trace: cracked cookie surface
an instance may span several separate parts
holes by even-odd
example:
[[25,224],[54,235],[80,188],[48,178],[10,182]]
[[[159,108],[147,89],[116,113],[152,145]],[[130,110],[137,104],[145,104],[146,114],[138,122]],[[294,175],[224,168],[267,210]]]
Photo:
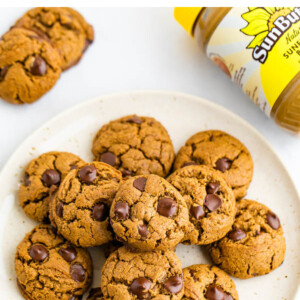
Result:
[[54,226],[56,226],[59,233],[75,245],[83,247],[89,247],[98,246],[110,242],[113,236],[109,223],[109,209],[123,176],[120,172],[107,164],[99,162],[85,163],[80,168],[72,170],[64,179],[50,204],[50,218]]
[[47,37],[60,54],[62,59],[62,69],[65,70],[76,64],[80,59],[87,48],[94,40],[94,34],[93,27],[87,23],[81,14],[73,9],[68,7],[38,7],[30,10],[16,22],[14,26],[36,31],[41,35]]
[[191,165],[177,170],[166,179],[178,190],[186,202],[189,212],[189,218],[190,222],[185,236],[183,242],[187,244],[195,244],[202,245],[211,243],[225,236],[233,224],[236,211],[236,201],[232,190],[228,185],[220,172],[203,165]]
[[51,197],[55,192],[59,186],[61,181],[62,181],[70,170],[79,166],[84,163],[79,157],[71,153],[54,151],[45,153],[34,159],[29,163],[25,169],[25,174],[23,182],[20,186],[19,191],[19,201],[22,208],[29,217],[39,222],[47,222],[49,214],[49,202]]
[[237,215],[231,231],[222,239],[208,246],[209,253],[214,263],[229,274],[238,278],[249,278],[266,274],[280,266],[284,259],[285,251],[285,240],[280,222],[278,218],[269,208],[262,204],[251,200],[243,199],[237,202]]
[[120,187],[114,199],[110,212],[111,224],[113,229],[119,240],[131,248],[141,251],[150,251],[154,249],[164,250],[171,249],[175,249],[176,245],[181,241],[185,234],[189,220],[187,207],[183,198],[177,190],[169,183],[164,179],[156,175],[146,175],[142,176],[138,176],[127,179]]
[[36,227],[29,233],[25,237],[18,246],[15,258],[15,268],[17,275],[17,283],[22,294],[27,300],[38,300],[42,299],[53,300],[62,299],[60,300],[80,299],[80,296],[86,291],[90,284],[92,279],[92,260],[87,250],[75,247],[63,238],[52,231],[50,225],[43,224]]
[[164,177],[168,174],[172,165],[175,156],[172,142],[167,131],[162,124],[153,118],[133,115],[114,120],[103,126],[97,133],[93,142],[92,151],[96,160],[102,161],[110,164],[116,168],[122,170],[123,176],[142,175],[155,174]]
[[0,43],[0,97],[6,101],[15,104],[31,103],[37,100],[52,88],[60,76],[61,70],[61,59],[58,52],[47,40],[43,39],[35,32],[20,28],[14,28],[2,36]]
[[101,280],[101,289],[104,295],[104,299],[115,300],[127,300],[150,299],[178,300],[182,298],[184,290],[183,287],[183,280],[181,263],[179,259],[173,251],[158,251],[138,253],[131,252],[124,247],[122,247],[109,256],[102,269]]
[[227,181],[232,188],[236,198],[241,198],[245,195],[253,176],[253,162],[250,154],[246,147],[238,140],[227,133],[217,130],[210,130],[206,131],[200,132],[197,133],[187,140],[185,146],[181,147],[175,159],[174,166],[174,171],[189,164],[201,164],[213,167],[223,173]]
[[212,300],[216,300],[220,299],[225,300],[237,300],[239,299],[237,291],[235,285],[233,281],[225,272],[214,266],[202,264],[193,265],[183,269],[184,281],[184,293],[183,300],[203,300],[207,299]]

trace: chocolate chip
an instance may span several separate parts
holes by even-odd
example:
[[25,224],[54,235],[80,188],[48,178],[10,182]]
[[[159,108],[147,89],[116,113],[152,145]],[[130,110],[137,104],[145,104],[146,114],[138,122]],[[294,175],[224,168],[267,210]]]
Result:
[[4,79],[6,75],[8,70],[8,66],[5,66],[1,68],[0,71],[0,81],[4,80]]
[[141,225],[139,225],[138,228],[138,233],[142,236],[140,237],[146,238],[150,232],[148,230],[147,225],[143,224]]
[[70,246],[66,247],[68,248],[61,248],[58,252],[67,262],[71,262],[77,257],[77,253],[74,247]]
[[102,154],[100,158],[100,161],[108,164],[112,166],[113,166],[117,163],[116,162],[117,157],[113,153],[109,152],[106,152]]
[[103,203],[99,203],[94,206],[92,213],[93,218],[97,221],[103,221],[107,219],[108,215],[108,210],[107,206]]
[[121,172],[123,177],[125,177],[133,175],[133,172],[129,170],[125,169],[122,169]]
[[125,121],[131,123],[141,124],[143,123],[142,119],[137,116],[133,115],[135,116],[133,116],[130,118]]
[[119,201],[115,205],[114,212],[118,219],[122,219],[124,220],[128,218],[129,216],[129,207],[127,203]]
[[97,171],[94,165],[87,165],[83,167],[82,167],[79,172],[79,177],[80,181],[81,181],[88,184],[92,183],[96,178],[97,176]]
[[217,169],[224,173],[226,170],[230,169],[232,163],[228,158],[224,157],[225,158],[218,159],[216,162],[216,169]]
[[133,186],[140,191],[143,192],[145,191],[145,187],[147,179],[146,177],[140,177],[136,179],[135,179],[133,183]]
[[63,210],[64,204],[61,202],[59,202],[56,210],[57,215],[61,218],[63,217]]
[[183,281],[181,276],[176,275],[171,277],[167,280],[164,282],[164,286],[170,293],[175,294],[179,293],[182,290],[183,286]]
[[54,235],[55,234],[56,236],[57,232],[57,228],[55,226],[51,224],[50,227],[50,228]]
[[37,76],[41,76],[46,74],[47,70],[47,66],[45,60],[40,57],[36,57],[30,69],[30,71],[33,75]]
[[38,261],[41,262],[45,260],[48,256],[49,251],[43,246],[41,245],[33,245],[30,249],[29,254],[34,261]]
[[278,230],[280,227],[280,221],[276,214],[275,214],[272,212],[268,212],[266,216],[267,221],[268,223],[273,229]]
[[31,183],[30,177],[29,174],[25,173],[24,180],[24,184],[25,186],[29,186]]
[[203,206],[191,206],[190,211],[191,215],[196,219],[198,220],[204,217],[205,216],[205,212]]
[[211,182],[206,185],[206,190],[207,194],[214,194],[218,192],[220,184],[219,182]]
[[228,233],[228,238],[232,239],[230,240],[238,241],[244,239],[246,237],[246,233],[242,230],[238,228],[234,229]]
[[187,162],[182,165],[182,167],[184,167],[192,165],[197,165],[197,163],[193,161],[189,161],[191,162]]
[[53,169],[48,169],[43,173],[42,178],[42,180],[45,185],[49,187],[53,185],[58,185],[60,182],[60,173],[57,171]]
[[77,169],[78,167],[76,164],[75,165],[71,165],[70,168],[70,170]]
[[210,211],[214,211],[218,209],[222,206],[222,199],[216,195],[214,194],[209,194],[205,196],[204,206],[206,206],[209,210]]
[[75,264],[70,267],[70,273],[73,280],[77,282],[83,282],[85,280],[86,274],[84,268],[79,264]]
[[170,217],[176,214],[177,212],[177,205],[176,201],[172,198],[166,197],[161,197],[160,199],[159,197],[158,203],[157,210],[159,214],[166,217]]
[[207,288],[205,295],[205,299],[206,298],[209,300],[225,300],[226,294],[223,290],[223,289],[214,285],[209,285]]
[[138,278],[134,279],[130,287],[131,290],[133,294],[138,295],[136,296],[142,297],[148,294],[148,292],[151,287],[152,282],[149,280],[143,277]]

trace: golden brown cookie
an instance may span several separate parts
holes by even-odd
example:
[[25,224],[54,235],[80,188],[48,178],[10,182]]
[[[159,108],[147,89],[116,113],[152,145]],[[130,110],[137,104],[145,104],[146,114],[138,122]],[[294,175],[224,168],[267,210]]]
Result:
[[99,162],[92,163],[87,163],[77,169],[72,170],[64,179],[50,205],[51,212],[50,217],[52,222],[57,228],[58,232],[75,245],[83,247],[89,247],[98,246],[112,241],[112,233],[109,227],[109,209],[123,176],[120,172],[107,164]]
[[143,176],[137,176],[126,180],[120,187],[115,197],[110,211],[111,225],[117,237],[129,247],[141,251],[150,251],[154,249],[165,250],[170,249],[174,249],[183,238],[187,229],[187,225],[189,221],[188,210],[185,201],[178,191],[169,183],[164,179],[156,175],[145,175]]
[[29,217],[39,222],[47,222],[49,215],[49,205],[50,197],[55,193],[59,186],[61,181],[62,181],[70,170],[76,168],[84,163],[79,157],[71,153],[54,151],[45,153],[34,159],[28,164],[25,170],[24,182],[20,185],[19,194],[19,201],[21,206]]
[[49,39],[60,54],[62,59],[62,69],[65,70],[78,63],[83,54],[88,47],[94,40],[94,32],[92,26],[87,23],[80,13],[69,7],[38,7],[30,10],[15,23],[15,27],[20,27],[36,31],[38,33],[42,36],[45,36]]
[[104,295],[104,299],[125,300],[152,299],[177,300],[182,299],[183,293],[183,279],[181,263],[179,259],[173,251],[158,251],[138,253],[129,252],[124,246],[112,254],[105,263],[102,269],[101,284],[101,289]]
[[109,164],[121,170],[124,176],[155,174],[164,177],[168,174],[172,165],[175,156],[172,142],[166,129],[157,121],[153,118],[145,117],[140,117],[133,115],[114,120],[103,126],[97,133],[94,139],[92,149],[95,159]]
[[195,244],[202,245],[214,242],[225,236],[233,224],[236,211],[236,201],[232,190],[228,185],[221,173],[208,166],[200,165],[191,165],[177,170],[172,174],[167,179],[172,185],[178,189],[186,202],[189,210],[190,225],[184,239],[184,243],[189,244]]
[[92,260],[87,250],[75,247],[60,236],[55,234],[51,229],[50,225],[42,225],[35,227],[30,233],[29,232],[18,246],[15,258],[15,268],[17,276],[17,282],[22,295],[29,300],[39,300],[43,299],[52,300],[62,300],[79,299],[88,288],[92,280]]
[[35,32],[20,28],[15,28],[4,34],[0,42],[0,97],[6,101],[15,104],[31,103],[37,100],[53,87],[61,74],[61,58],[57,50],[46,40],[42,38]]
[[182,167],[193,164],[201,164],[210,166],[222,172],[224,175],[227,181],[232,188],[236,198],[239,199],[245,195],[251,181],[253,173],[253,162],[250,154],[246,147],[238,140],[225,132],[217,130],[210,130],[206,131],[200,132],[197,133],[187,140],[186,144],[180,149],[175,159],[174,166],[174,171]]
[[231,275],[243,279],[266,274],[280,266],[284,259],[285,251],[285,240],[280,222],[277,216],[264,205],[255,201],[243,199],[238,202],[236,219],[233,225],[233,229],[223,239],[208,246],[209,253],[214,263]]
[[214,266],[198,264],[199,265],[193,265],[183,269],[184,281],[184,295],[182,299],[185,300],[237,300],[239,299],[237,291],[235,285],[233,281],[225,272]]

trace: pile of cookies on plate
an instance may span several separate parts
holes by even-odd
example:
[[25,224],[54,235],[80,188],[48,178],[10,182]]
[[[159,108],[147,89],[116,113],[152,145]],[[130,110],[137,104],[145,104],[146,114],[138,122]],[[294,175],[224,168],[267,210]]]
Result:
[[[87,248],[103,245],[109,255],[102,269],[100,288],[92,289],[88,299],[126,300],[135,299],[185,299],[238,300],[238,294],[234,282],[228,275],[244,279],[266,274],[278,267],[283,262],[285,251],[285,241],[279,219],[268,207],[255,201],[243,199],[252,179],[253,165],[250,153],[240,141],[225,132],[213,130],[199,132],[189,138],[176,155],[167,130],[154,118],[131,115],[112,121],[100,128],[93,140],[92,151],[95,161],[87,163],[74,154],[63,152],[47,152],[32,160],[25,169],[24,178],[19,190],[20,205],[29,217],[41,223],[25,236],[17,248],[15,263],[18,287],[25,298],[30,300],[51,299],[73,300],[80,299],[90,286],[93,274],[93,264]],[[174,252],[179,243],[190,245],[205,245],[204,250],[208,252],[215,265],[197,264],[182,269],[181,261]]]
[[92,26],[87,23],[81,14],[73,9],[66,7],[38,7],[28,11],[18,20],[15,23],[8,32],[3,35],[0,41],[0,98],[10,103],[17,104],[31,103],[37,100],[52,88],[60,76],[61,72],[69,68],[78,63],[83,54],[94,39],[94,32]]

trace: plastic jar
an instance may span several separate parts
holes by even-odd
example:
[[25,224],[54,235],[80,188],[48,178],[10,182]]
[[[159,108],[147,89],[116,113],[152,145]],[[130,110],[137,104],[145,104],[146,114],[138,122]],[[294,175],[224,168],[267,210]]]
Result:
[[205,50],[207,54],[235,83],[239,85],[248,96],[270,117],[282,127],[296,133],[300,134],[300,8],[294,7],[257,7],[211,8],[182,7],[175,9],[175,18],[185,29]]

